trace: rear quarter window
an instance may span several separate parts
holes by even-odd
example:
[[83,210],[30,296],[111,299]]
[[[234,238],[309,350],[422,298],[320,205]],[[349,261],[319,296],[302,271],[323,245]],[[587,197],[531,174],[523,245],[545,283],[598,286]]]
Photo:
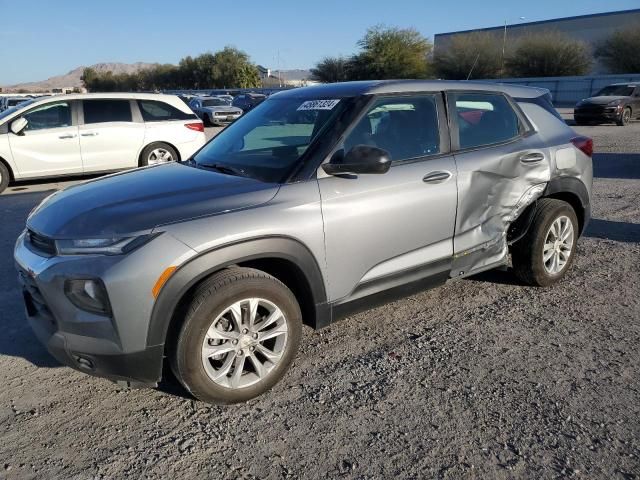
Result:
[[138,103],[142,117],[145,122],[164,121],[197,119],[196,114],[187,113],[180,110],[165,102],[156,100],[138,100]]

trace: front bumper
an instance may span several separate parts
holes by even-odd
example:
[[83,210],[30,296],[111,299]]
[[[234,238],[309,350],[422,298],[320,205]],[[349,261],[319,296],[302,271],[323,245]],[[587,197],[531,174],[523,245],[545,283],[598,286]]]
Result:
[[616,121],[621,117],[622,109],[615,106],[591,106],[574,109],[574,119],[577,121]]
[[241,113],[230,115],[216,115],[213,113],[209,113],[210,122],[213,124],[228,124],[233,122],[241,117]]
[[[156,273],[151,266],[146,273],[140,265],[149,264],[149,255],[158,257],[157,250],[164,251],[174,243],[187,247],[168,235],[162,235],[152,241],[161,240],[150,252],[144,252],[144,247],[128,255],[118,256],[83,255],[63,257],[59,256],[45,257],[29,249],[23,233],[18,239],[14,252],[14,257],[25,305],[26,318],[37,338],[60,363],[88,374],[133,384],[154,385],[161,380],[164,345],[148,345],[147,341],[150,316],[154,301],[151,291]],[[100,278],[105,284],[113,310],[111,316],[97,315],[78,308],[67,297],[64,292],[65,281],[70,278],[88,278]]]

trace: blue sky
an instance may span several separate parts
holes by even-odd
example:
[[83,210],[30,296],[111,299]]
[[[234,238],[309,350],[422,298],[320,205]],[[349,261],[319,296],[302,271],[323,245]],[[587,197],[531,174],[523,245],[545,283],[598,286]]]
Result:
[[28,2],[28,7],[16,0],[0,0],[0,85],[39,80],[67,72],[78,66],[104,62],[148,62],[177,63],[183,56],[218,50],[226,45],[233,45],[247,51],[254,62],[274,68],[280,67],[284,69],[308,68],[325,55],[351,54],[356,48],[355,44],[369,26],[381,23],[394,26],[413,27],[431,39],[435,33],[500,25],[506,19],[511,23],[519,22],[522,15],[529,21],[626,9],[640,8],[640,0],[540,0],[524,2],[509,0],[452,0],[444,1],[408,0],[275,0],[269,1],[245,0],[236,2],[141,0],[35,0]]

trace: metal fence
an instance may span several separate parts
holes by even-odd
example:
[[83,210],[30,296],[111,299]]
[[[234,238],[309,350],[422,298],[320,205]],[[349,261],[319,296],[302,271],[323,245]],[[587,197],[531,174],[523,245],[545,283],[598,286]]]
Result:
[[604,75],[557,77],[523,78],[492,79],[482,81],[485,81],[524,85],[549,89],[551,93],[555,106],[572,106],[580,100],[591,96],[604,87],[613,83],[640,82],[640,74],[626,74],[624,75]]

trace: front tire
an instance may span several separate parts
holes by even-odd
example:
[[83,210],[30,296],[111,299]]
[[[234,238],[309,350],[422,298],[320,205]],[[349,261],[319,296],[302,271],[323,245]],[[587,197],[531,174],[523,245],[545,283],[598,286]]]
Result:
[[171,360],[173,372],[185,388],[200,400],[211,403],[228,404],[243,402],[260,395],[274,386],[285,374],[297,352],[302,334],[302,318],[299,306],[292,292],[277,279],[261,271],[248,268],[229,268],[213,275],[196,289],[189,304],[184,310],[184,319]]
[[7,167],[1,162],[0,163],[0,193],[1,193],[8,187],[10,180],[10,173]]
[[559,281],[569,269],[575,257],[579,228],[575,210],[567,203],[558,199],[543,198],[538,203],[532,223],[524,237],[512,246],[512,261],[514,272],[519,279],[527,284],[537,286],[549,286]]
[[627,126],[631,121],[632,112],[630,107],[625,107],[620,117],[616,122],[618,126]]

